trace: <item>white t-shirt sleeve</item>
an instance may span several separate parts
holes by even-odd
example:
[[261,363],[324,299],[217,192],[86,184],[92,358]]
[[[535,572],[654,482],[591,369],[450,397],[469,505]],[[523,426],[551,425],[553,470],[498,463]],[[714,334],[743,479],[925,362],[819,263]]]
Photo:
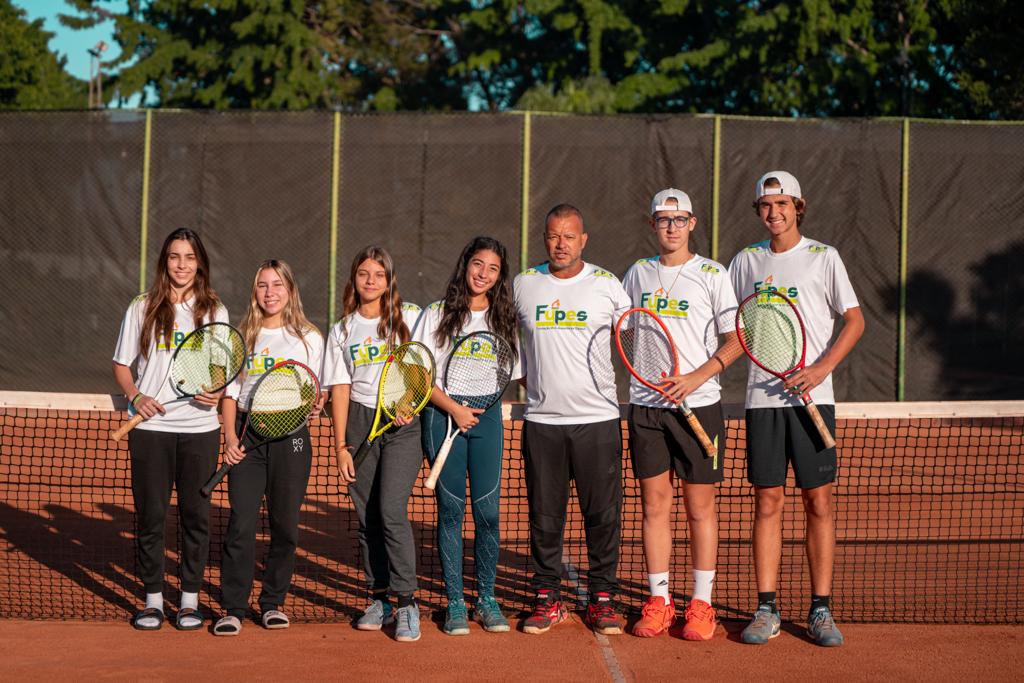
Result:
[[124,366],[131,365],[140,354],[140,337],[145,298],[144,296],[137,296],[131,303],[127,309],[122,323],[114,354],[112,360]]
[[854,290],[844,263],[836,250],[830,249],[827,255],[828,259],[826,266],[826,276],[828,280],[828,285],[826,289],[826,294],[829,306],[834,311],[841,317],[846,311],[852,308],[859,307],[859,303]]
[[347,318],[333,325],[325,344],[322,383],[325,388],[335,385],[352,384],[350,371],[345,356],[348,335],[346,325],[352,325],[351,318]]
[[730,274],[730,277],[721,277],[712,279],[715,284],[710,290],[713,308],[719,335],[736,331],[736,316],[738,304]]

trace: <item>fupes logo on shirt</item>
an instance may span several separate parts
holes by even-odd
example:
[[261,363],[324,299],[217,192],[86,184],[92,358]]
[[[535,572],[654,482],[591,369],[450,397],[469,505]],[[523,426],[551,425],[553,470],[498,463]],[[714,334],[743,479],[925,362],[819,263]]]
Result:
[[171,344],[167,345],[167,340],[162,335],[158,335],[157,345],[156,347],[158,351],[168,351],[176,349],[184,340],[187,334],[179,329],[179,323],[175,320],[173,327],[171,338]]
[[286,358],[276,358],[270,352],[269,347],[265,347],[263,350],[256,351],[248,356],[246,362],[246,370],[247,374],[262,374],[268,371],[279,362],[286,360]]
[[689,301],[685,299],[676,299],[668,297],[664,289],[660,288],[652,293],[645,292],[641,294],[640,303],[642,307],[652,311],[663,317],[676,318],[688,318]]
[[799,291],[795,285],[791,286],[782,286],[775,283],[773,275],[770,275],[762,281],[754,281],[754,293],[765,295],[767,301],[774,301],[781,304],[783,300],[775,295],[780,294],[786,297],[795,304],[798,302]]
[[454,356],[476,360],[495,360],[495,352],[494,345],[489,341],[475,336],[469,344],[460,344],[454,352]]
[[349,352],[354,367],[383,363],[387,357],[387,343],[375,343],[371,337],[367,337],[362,343],[351,345],[349,347]]
[[555,329],[573,329],[586,328],[588,315],[587,310],[576,310],[562,307],[560,300],[556,299],[549,304],[543,304],[536,306],[535,317],[535,325],[538,329],[542,328]]

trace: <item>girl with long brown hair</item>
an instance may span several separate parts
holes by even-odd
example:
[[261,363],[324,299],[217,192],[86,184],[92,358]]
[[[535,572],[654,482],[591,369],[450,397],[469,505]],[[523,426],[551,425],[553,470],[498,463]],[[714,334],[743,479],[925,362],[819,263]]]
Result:
[[[247,420],[244,410],[251,392],[261,377],[278,363],[289,360],[304,364],[319,376],[323,358],[323,337],[304,314],[297,284],[291,268],[282,260],[270,259],[260,264],[254,277],[249,306],[240,326],[248,354],[247,365],[229,388],[223,403],[225,452],[223,460],[232,465],[229,478],[230,517],[224,543],[222,569],[222,604],[227,614],[218,620],[214,628],[215,635],[238,635],[247,612],[254,577],[256,534],[262,500],[266,498],[270,530],[270,546],[263,574],[259,603],[262,625],[269,630],[289,627],[289,618],[281,610],[294,570],[300,508],[306,492],[312,461],[312,447],[308,425],[288,436],[248,451],[238,436]],[[250,432],[246,438],[247,445],[254,445],[262,439]]]
[[[132,487],[138,527],[137,550],[140,575],[146,594],[146,606],[131,621],[138,630],[158,630],[164,622],[164,530],[172,489],[177,488],[179,517],[182,528],[181,571],[181,599],[175,625],[181,630],[201,629],[205,619],[198,609],[198,596],[208,555],[210,503],[198,491],[215,470],[219,443],[219,425],[216,408],[221,394],[200,394],[190,401],[162,404],[176,397],[172,387],[165,381],[176,346],[195,328],[210,322],[227,322],[228,313],[211,287],[209,259],[197,232],[181,227],[166,237],[158,258],[154,280],[149,290],[133,300],[126,313],[113,359],[113,377],[130,402],[130,412],[141,414],[146,420],[129,433]],[[134,378],[130,366],[137,362],[137,370]]]
[[[420,637],[418,608],[413,596],[417,586],[414,539],[407,512],[409,498],[422,464],[419,417],[395,419],[395,425],[375,440],[357,471],[353,463],[353,445],[365,439],[372,425],[377,399],[377,386],[383,366],[390,352],[399,344],[409,341],[420,307],[402,302],[391,256],[382,247],[370,246],[359,252],[353,260],[345,289],[342,319],[331,329],[325,354],[324,385],[330,387],[336,454],[342,481],[348,484],[358,518],[366,579],[373,601],[356,623],[359,630],[377,630],[396,621],[396,640],[413,641]],[[389,601],[389,593],[397,597],[397,611]]]

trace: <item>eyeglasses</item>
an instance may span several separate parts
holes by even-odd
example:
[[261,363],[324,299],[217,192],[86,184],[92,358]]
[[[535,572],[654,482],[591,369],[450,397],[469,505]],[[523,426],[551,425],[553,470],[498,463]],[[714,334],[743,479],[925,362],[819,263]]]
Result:
[[678,228],[685,228],[693,217],[692,214],[688,216],[662,217],[657,217],[655,220],[655,225],[657,229],[666,230],[673,225]]

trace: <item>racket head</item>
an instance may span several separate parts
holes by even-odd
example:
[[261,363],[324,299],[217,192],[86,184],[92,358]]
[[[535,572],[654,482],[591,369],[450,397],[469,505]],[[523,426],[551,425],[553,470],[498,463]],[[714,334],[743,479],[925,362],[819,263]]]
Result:
[[410,417],[420,412],[429,400],[436,378],[435,362],[432,354],[426,346],[418,342],[408,342],[397,347],[389,357],[383,368],[378,390],[378,404],[392,421],[399,415]]
[[503,338],[489,331],[477,331],[458,339],[446,361],[443,384],[446,393],[455,400],[471,408],[486,410],[499,401],[511,379],[515,363],[514,353],[509,343]]
[[627,369],[634,378],[645,386],[668,396],[663,387],[666,377],[677,375],[679,365],[677,349],[664,321],[654,312],[646,308],[637,307],[628,310],[621,315],[616,325],[615,334],[616,346]]
[[224,388],[235,379],[243,367],[247,355],[244,340],[240,332],[228,323],[214,322],[199,327],[184,338],[174,351],[168,376],[168,380],[177,395],[184,397],[190,397],[205,392],[214,393]]
[[781,379],[804,366],[806,350],[806,333],[802,319],[794,303],[783,294],[775,290],[769,290],[754,293],[743,300],[737,309],[736,320],[737,337],[745,353],[759,367]]
[[258,380],[249,397],[248,426],[264,439],[270,440],[287,436],[305,425],[316,406],[321,392],[318,377],[308,366],[296,361],[287,360],[275,364]]

